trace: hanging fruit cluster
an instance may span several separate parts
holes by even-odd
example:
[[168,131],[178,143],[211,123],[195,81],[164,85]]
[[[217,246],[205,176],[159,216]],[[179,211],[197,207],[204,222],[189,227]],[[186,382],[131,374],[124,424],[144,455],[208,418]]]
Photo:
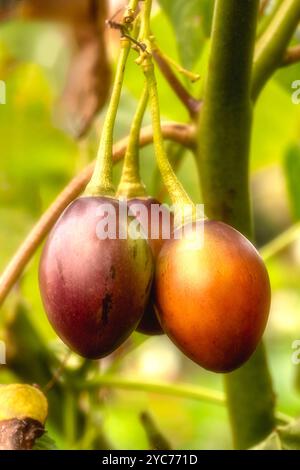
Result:
[[[195,208],[175,174],[166,155],[161,131],[159,105],[152,54],[153,41],[150,29],[151,0],[140,1],[131,0],[124,14],[123,23],[118,26],[121,32],[121,48],[111,98],[103,128],[94,174],[83,195],[68,206],[54,227],[43,250],[40,266],[40,286],[42,298],[49,320],[58,334],[70,348],[86,358],[101,358],[112,352],[126,340],[135,329],[146,334],[160,334],[165,332],[181,351],[202,367],[217,372],[231,371],[247,361],[258,345],[266,325],[270,306],[270,289],[267,271],[256,249],[242,234],[222,222],[197,219]],[[137,62],[144,72],[145,85],[133,120],[120,183],[116,192],[112,182],[112,157],[113,133],[127,58],[132,45],[139,53]],[[150,103],[156,159],[166,188],[176,209],[171,213],[158,201],[148,195],[139,174],[139,134],[148,100]],[[116,233],[126,235],[106,238],[97,236],[97,226],[107,215],[109,206],[117,216]],[[139,224],[144,236],[133,237],[130,228],[133,219]],[[163,223],[167,219],[171,228],[169,239],[165,241]],[[154,221],[152,209],[156,205],[165,216]],[[191,218],[182,225],[182,215],[187,205],[190,209]],[[204,242],[199,244],[198,222],[204,226]],[[152,237],[153,224],[158,224],[158,238]],[[125,203],[127,212],[125,218],[118,217]]]

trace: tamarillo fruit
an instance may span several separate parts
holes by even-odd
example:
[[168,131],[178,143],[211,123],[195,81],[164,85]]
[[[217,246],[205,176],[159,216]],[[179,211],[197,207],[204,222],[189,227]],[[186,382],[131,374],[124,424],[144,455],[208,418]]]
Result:
[[[257,347],[266,326],[270,305],[270,286],[267,270],[257,250],[243,235],[233,228],[221,222],[205,220],[204,225],[204,239],[202,244],[198,244],[189,236],[178,237],[178,227],[170,240],[165,242],[157,258],[155,282],[155,292],[161,324],[165,332],[184,354],[204,368],[216,372],[228,372],[237,368],[247,361]],[[191,223],[188,227],[191,233],[195,232],[195,223]]]
[[[57,333],[68,346],[83,357],[95,359],[108,355],[124,342],[136,327],[142,316],[148,301],[153,275],[153,262],[150,248],[144,239],[132,239],[128,231],[130,221],[126,214],[125,221],[119,220],[120,202],[116,199],[109,197],[80,197],[71,203],[64,212],[53,229],[44,248],[41,258],[39,273],[40,290],[44,306],[50,322]],[[100,237],[98,233],[99,225],[107,213],[107,207],[116,213],[116,239]],[[127,235],[124,239],[118,236],[120,229]]]
[[24,384],[16,384],[0,385],[0,450],[30,450],[34,446],[36,439],[42,436],[45,431],[44,426],[48,413],[48,403],[44,394],[35,386]]
[[[153,254],[154,262],[157,258],[162,246],[165,241],[164,237],[169,238],[168,234],[172,233],[173,227],[173,216],[167,207],[154,198],[150,197],[139,197],[128,200],[128,204],[130,212],[138,221],[141,226],[148,241]],[[148,335],[162,335],[164,332],[159,322],[156,310],[157,310],[154,291],[152,288],[150,295],[149,301],[141,320],[136,329],[139,332]]]

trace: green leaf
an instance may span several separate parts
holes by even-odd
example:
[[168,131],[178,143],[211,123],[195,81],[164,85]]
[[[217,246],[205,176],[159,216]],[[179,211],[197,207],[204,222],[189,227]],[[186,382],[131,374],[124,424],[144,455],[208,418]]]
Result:
[[258,170],[272,164],[281,163],[287,148],[294,142],[298,142],[299,136],[300,106],[292,105],[291,96],[275,79],[271,79],[263,91],[255,107],[254,116],[251,158],[251,170]]
[[284,167],[286,178],[292,214],[296,220],[300,220],[300,188],[299,184],[300,176],[300,148],[299,144],[294,146],[290,147],[285,155],[284,162]]
[[158,0],[161,6],[167,15],[174,28],[177,40],[179,56],[183,65],[188,68],[192,68],[199,56],[206,39],[210,35],[214,2],[211,0]]
[[49,436],[47,432],[45,432],[42,436],[35,441],[35,446],[34,444],[33,450],[58,450],[54,440]]

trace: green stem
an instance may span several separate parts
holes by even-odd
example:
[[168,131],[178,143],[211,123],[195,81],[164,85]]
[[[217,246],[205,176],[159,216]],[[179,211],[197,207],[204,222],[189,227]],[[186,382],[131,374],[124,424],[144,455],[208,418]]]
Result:
[[184,398],[200,400],[206,402],[216,404],[224,404],[225,398],[222,392],[211,390],[201,387],[190,385],[183,385],[171,384],[163,382],[146,382],[137,380],[125,379],[113,376],[103,375],[90,380],[85,383],[79,383],[77,387],[87,389],[93,389],[102,386],[113,388],[118,388],[126,390],[134,390],[153,393],[157,393],[165,395],[170,395]]
[[200,75],[196,73],[194,73],[188,70],[183,67],[173,59],[166,54],[160,49],[155,41],[156,40],[152,40],[152,49],[156,54],[158,56],[165,62],[169,64],[169,66],[173,68],[179,73],[183,75],[187,78],[192,82],[196,82],[200,79]]
[[[78,382],[76,386],[77,389],[92,390],[97,389],[102,386],[109,388],[115,388],[125,390],[130,390],[151,393],[156,393],[162,395],[166,395],[180,398],[200,401],[216,405],[226,405],[226,398],[224,393],[211,389],[189,384],[179,384],[181,385],[160,381],[152,382],[142,381],[134,379],[127,379],[111,375],[101,375],[84,382]],[[281,422],[289,423],[294,419],[282,412],[278,411],[276,414],[276,419]]]
[[[130,39],[122,36],[120,42],[121,46],[121,50],[119,55],[115,77],[111,97],[108,108],[103,127],[94,171],[91,179],[86,189],[85,194],[91,196],[105,195],[110,196],[114,195],[115,191],[113,184],[113,164],[112,160],[113,148],[113,132],[120,99],[124,76],[125,68],[131,45]],[[132,22],[134,18],[134,13],[138,4],[138,0],[131,0],[129,3],[124,15],[124,27]]]
[[190,115],[193,120],[197,117],[200,111],[201,105],[201,100],[194,98],[178,78],[169,63],[165,59],[163,55],[159,52],[156,45],[152,51],[153,57],[159,68],[164,77],[176,95],[189,112]]
[[257,98],[260,92],[268,80],[278,67],[280,67],[284,57],[285,52],[298,24],[300,20],[300,0],[284,0],[277,10],[273,18],[265,32],[260,38],[257,44],[254,57],[254,65],[252,83],[252,94],[253,100]]
[[[252,239],[252,226],[250,214],[248,164],[252,119],[252,107],[250,95],[251,75],[259,1],[255,0],[216,0],[212,37],[210,65],[204,99],[204,103],[201,113],[199,127],[199,152],[198,163],[203,197],[207,214],[210,218],[224,221],[235,227],[247,236]],[[234,441],[236,448],[248,448],[258,442],[272,430],[275,424],[274,413],[274,397],[264,349],[261,344],[248,363],[236,371],[225,376],[225,385],[229,412],[231,420]]]
[[160,117],[159,100],[157,91],[157,87],[152,60],[153,59],[147,58],[143,65],[145,75],[148,83],[151,108],[154,144],[157,161],[164,183],[171,198],[174,204],[181,206],[182,205],[192,205],[191,200],[185,191],[172,168],[167,156],[162,135],[160,121]]
[[157,162],[159,168],[165,185],[173,203],[176,205],[178,212],[185,206],[193,207],[193,203],[185,191],[172,168],[167,156],[164,145],[161,128],[161,123],[159,101],[154,68],[151,51],[151,42],[150,19],[152,0],[144,0],[143,5],[141,28],[140,41],[147,45],[147,50],[142,53],[140,58],[140,62],[145,75],[148,86],[151,108],[153,135],[155,151]]
[[143,0],[142,14],[141,18],[141,22],[140,37],[141,41],[149,41],[153,42],[151,31],[150,21],[152,8],[152,0]]
[[[273,0],[273,3],[271,9],[271,13],[264,15],[264,18],[258,23],[257,27],[256,40],[258,40],[262,35],[268,27],[281,4],[283,0]],[[271,0],[269,0],[269,3],[271,3]],[[266,7],[269,8],[269,5]]]
[[87,186],[85,194],[93,196],[98,195],[114,195],[115,190],[113,184],[113,165],[112,161],[113,135],[114,126],[118,108],[123,80],[125,66],[130,48],[130,41],[126,38],[122,38],[121,43],[121,48],[112,94],[107,113],[104,123],[99,147],[94,171],[90,182]]
[[117,196],[122,196],[127,198],[142,197],[146,196],[145,187],[141,180],[139,168],[139,151],[140,131],[142,123],[149,97],[147,85],[145,85],[131,126],[128,144],[125,155],[123,168],[121,178],[117,192]]
[[265,262],[266,261],[273,257],[281,251],[300,238],[300,222],[292,226],[265,245],[260,249],[260,253]]
[[71,446],[74,444],[76,437],[76,415],[77,407],[75,398],[74,391],[69,388],[66,391],[64,407],[64,434],[69,446]]

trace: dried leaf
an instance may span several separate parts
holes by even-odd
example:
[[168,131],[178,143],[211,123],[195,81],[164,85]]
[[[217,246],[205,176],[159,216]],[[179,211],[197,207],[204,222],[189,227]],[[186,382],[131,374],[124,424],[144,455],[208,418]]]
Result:
[[70,67],[64,91],[58,104],[57,118],[61,126],[73,136],[78,138],[84,135],[88,130],[97,112],[102,108],[106,101],[110,85],[110,67],[108,62],[103,34],[94,25],[90,25],[88,31],[83,31],[83,27],[76,29],[75,34],[79,48],[73,57]]
[[105,21],[107,17],[107,0],[47,0],[43,1],[37,0],[25,0],[21,2],[14,2],[10,10],[24,19],[53,21],[68,24],[75,40],[76,47],[67,76],[65,87],[54,114],[59,126],[76,138],[82,137],[89,129],[96,115],[105,104],[109,92],[111,73],[106,49],[105,32]]
[[9,19],[10,18],[15,16],[17,9],[18,6],[21,0],[1,0],[0,5],[0,21],[4,21]]
[[20,3],[18,12],[23,18],[44,20],[51,21],[59,21],[67,23],[81,23],[85,19],[91,15],[91,8],[94,1],[86,0],[33,0],[24,0]]

